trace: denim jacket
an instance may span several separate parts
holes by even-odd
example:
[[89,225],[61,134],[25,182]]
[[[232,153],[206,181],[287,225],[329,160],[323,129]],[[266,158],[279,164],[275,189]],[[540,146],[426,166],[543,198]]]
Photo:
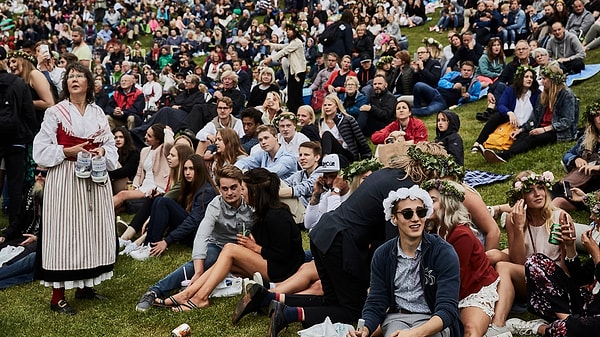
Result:
[[[579,117],[579,102],[577,98],[570,89],[564,87],[558,94],[552,113],[552,120],[551,124],[557,136],[557,141],[570,141],[575,139],[577,134],[577,128]],[[533,113],[529,120],[530,121],[523,126],[524,131],[529,131],[538,127],[541,123],[546,107],[541,104],[541,94],[536,103]]]

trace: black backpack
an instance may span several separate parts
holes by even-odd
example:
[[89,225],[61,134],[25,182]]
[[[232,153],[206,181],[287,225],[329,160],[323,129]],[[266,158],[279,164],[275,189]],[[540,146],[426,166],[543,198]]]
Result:
[[324,46],[329,46],[333,44],[337,36],[337,33],[339,26],[343,23],[339,21],[334,23],[333,23],[326,27],[324,31],[319,35],[318,40],[319,38],[319,43],[323,45]]
[[22,126],[21,119],[18,113],[17,104],[15,100],[15,93],[13,88],[11,88],[12,82],[11,84],[6,75],[0,78],[0,139],[7,140],[18,136]]

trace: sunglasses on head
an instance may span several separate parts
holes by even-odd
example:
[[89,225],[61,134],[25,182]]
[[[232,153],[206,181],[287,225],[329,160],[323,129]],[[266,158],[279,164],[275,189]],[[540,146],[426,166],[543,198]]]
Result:
[[417,208],[416,211],[412,209],[408,208],[400,211],[396,212],[396,214],[401,213],[404,218],[404,219],[408,220],[412,219],[415,212],[419,218],[424,218],[427,214],[427,208]]
[[43,176],[41,177],[46,177],[48,171],[46,170],[35,169],[34,172],[34,176],[38,176],[40,174]]

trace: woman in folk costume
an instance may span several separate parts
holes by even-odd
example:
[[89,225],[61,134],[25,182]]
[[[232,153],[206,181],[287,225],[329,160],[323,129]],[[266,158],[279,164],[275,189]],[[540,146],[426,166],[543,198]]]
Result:
[[79,152],[88,152],[96,158],[104,158],[107,170],[115,170],[119,156],[106,118],[101,108],[94,104],[94,82],[90,70],[78,63],[67,66],[63,80],[64,93],[61,102],[46,110],[41,129],[34,140],[33,155],[36,162],[49,168],[47,178],[44,198],[42,239],[40,244],[36,272],[43,285],[54,288],[50,308],[56,312],[74,315],[77,311],[67,303],[64,295],[65,289],[77,288],[75,298],[102,299],[92,287],[112,277],[116,256],[114,216],[111,185],[107,183],[108,179],[98,179],[94,171],[91,178],[81,178],[82,161],[77,162]]

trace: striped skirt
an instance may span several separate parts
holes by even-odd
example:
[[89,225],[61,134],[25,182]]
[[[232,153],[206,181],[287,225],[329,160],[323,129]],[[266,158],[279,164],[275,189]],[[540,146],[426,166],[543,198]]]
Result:
[[116,237],[111,184],[99,185],[89,179],[80,179],[75,176],[75,162],[65,160],[62,164],[49,169],[44,192],[42,219],[41,262],[37,269],[38,277],[43,285],[58,288],[63,287],[67,289],[86,286],[91,287],[111,278],[116,257]]

